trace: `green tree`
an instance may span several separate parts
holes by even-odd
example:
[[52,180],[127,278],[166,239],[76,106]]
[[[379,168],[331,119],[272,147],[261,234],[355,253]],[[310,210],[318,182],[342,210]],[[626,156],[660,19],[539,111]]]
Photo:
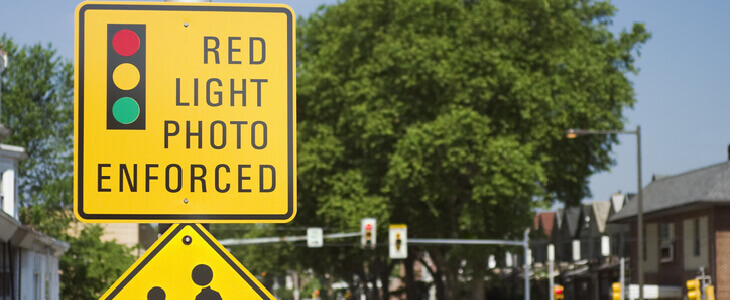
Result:
[[[318,10],[298,27],[298,61],[299,214],[295,223],[305,217],[306,222],[349,227],[368,209],[385,226],[388,222],[409,224],[409,236],[416,237],[519,239],[530,223],[535,208],[548,206],[556,199],[573,205],[590,194],[586,178],[611,166],[609,155],[617,139],[613,136],[596,136],[568,142],[563,135],[567,128],[615,129],[624,127],[623,111],[635,104],[634,91],[626,75],[637,72],[634,63],[638,48],[650,37],[641,23],[617,36],[608,31],[615,8],[610,3],[584,0],[457,1],[449,0],[350,0]],[[470,291],[474,299],[484,298],[484,253],[462,248],[424,247],[434,261],[439,299],[462,299],[457,275],[460,268],[473,274]],[[371,262],[384,261],[377,252],[368,256]]]
[[[70,243],[71,248],[60,260],[62,298],[67,299],[97,299],[132,262],[131,249],[112,242],[103,242],[99,240],[104,230],[98,225],[86,226],[76,222],[72,213],[73,197],[73,64],[59,57],[50,45],[19,46],[4,34],[0,39],[0,45],[9,54],[9,66],[0,76],[3,81],[0,102],[1,113],[0,122],[11,130],[11,135],[2,141],[7,144],[25,147],[28,158],[19,162],[18,193],[20,205],[20,218],[23,224],[34,228],[50,236]],[[78,233],[71,230],[78,229]]]
[[111,285],[134,261],[130,254],[132,249],[118,244],[113,241],[102,242],[100,239],[103,234],[103,227],[96,225],[83,226],[75,235],[66,235],[65,239],[70,242],[70,249],[59,259],[60,277],[60,287],[62,299],[73,300],[99,299],[102,295]]

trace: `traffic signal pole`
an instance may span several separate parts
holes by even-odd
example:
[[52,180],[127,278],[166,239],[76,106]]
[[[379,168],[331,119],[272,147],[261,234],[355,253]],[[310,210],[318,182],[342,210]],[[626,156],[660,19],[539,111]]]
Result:
[[[524,300],[530,300],[530,289],[529,250],[529,230],[525,230],[522,241],[508,240],[472,239],[430,239],[408,238],[408,244],[437,245],[490,245],[513,246],[519,246],[524,248]],[[244,239],[228,239],[220,240],[219,243],[224,246],[230,246],[247,245],[286,242],[302,241],[307,240],[307,235],[302,236],[274,237],[267,237]],[[326,239],[331,239],[353,237],[362,236],[363,232],[351,232],[347,233],[336,233],[322,235]]]
[[549,245],[548,246],[548,281],[550,284],[548,291],[550,291],[550,300],[555,300],[555,274],[554,276],[553,271],[555,268],[555,247],[551,244]]
[[621,287],[620,294],[621,300],[625,300],[625,289],[626,291],[625,284],[625,258],[622,256],[619,261],[620,265],[620,269],[619,280]]
[[[307,235],[302,236],[274,237],[267,237],[244,239],[228,239],[220,240],[219,243],[224,246],[234,246],[243,245],[264,244],[269,243],[288,242],[303,241],[307,240]],[[333,239],[362,236],[360,232],[352,232],[348,233],[339,233],[325,234],[322,236],[326,239]]]
[[524,299],[526,300],[530,300],[530,272],[529,265],[530,267],[529,256],[529,238],[528,234],[530,229],[526,229],[524,232],[524,245],[523,243],[524,251],[524,294],[525,292]]

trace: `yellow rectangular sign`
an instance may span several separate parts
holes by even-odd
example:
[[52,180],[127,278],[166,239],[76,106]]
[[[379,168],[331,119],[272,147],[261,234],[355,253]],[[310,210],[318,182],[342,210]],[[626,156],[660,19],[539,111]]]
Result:
[[75,214],[83,222],[244,222],[253,223],[290,221],[296,213],[295,35],[294,14],[290,8],[283,5],[104,2],[83,2],[76,10],[75,99],[75,173],[74,182]]

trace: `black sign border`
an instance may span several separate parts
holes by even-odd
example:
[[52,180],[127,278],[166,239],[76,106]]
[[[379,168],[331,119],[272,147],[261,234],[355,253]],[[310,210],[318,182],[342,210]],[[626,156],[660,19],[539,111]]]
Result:
[[[107,220],[126,220],[131,221],[154,220],[187,220],[204,221],[225,220],[271,221],[283,221],[291,218],[295,215],[294,198],[294,158],[293,145],[294,141],[293,90],[294,71],[293,56],[293,14],[289,9],[282,7],[228,6],[217,5],[213,6],[185,5],[155,5],[133,4],[95,4],[83,4],[78,10],[78,46],[78,88],[77,92],[78,98],[78,133],[77,138],[79,147],[76,149],[78,156],[75,173],[78,181],[77,190],[76,210],[79,216],[86,220],[102,221]],[[85,13],[89,10],[135,10],[148,11],[152,10],[167,11],[212,11],[235,12],[282,13],[287,16],[287,86],[288,90],[287,95],[288,107],[287,111],[288,165],[288,203],[287,212],[283,214],[92,214],[84,212],[83,201],[83,192],[84,108],[84,45]]]
[[172,230],[166,238],[151,251],[140,264],[135,267],[105,299],[106,300],[114,299],[123,289],[144,267],[184,228],[188,226],[192,227],[226,262],[245,280],[262,299],[270,299],[262,289],[257,285],[255,281],[250,278],[225,252],[217,246],[203,230],[199,224],[177,224],[177,226],[167,230]]

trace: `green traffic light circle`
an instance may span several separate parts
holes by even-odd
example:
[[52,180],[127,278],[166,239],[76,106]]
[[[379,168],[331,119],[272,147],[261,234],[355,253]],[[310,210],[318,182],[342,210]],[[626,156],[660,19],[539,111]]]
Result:
[[125,124],[129,124],[133,122],[138,118],[140,113],[140,109],[139,105],[135,99],[128,97],[123,97],[115,101],[112,108],[112,113],[114,118],[120,123]]

